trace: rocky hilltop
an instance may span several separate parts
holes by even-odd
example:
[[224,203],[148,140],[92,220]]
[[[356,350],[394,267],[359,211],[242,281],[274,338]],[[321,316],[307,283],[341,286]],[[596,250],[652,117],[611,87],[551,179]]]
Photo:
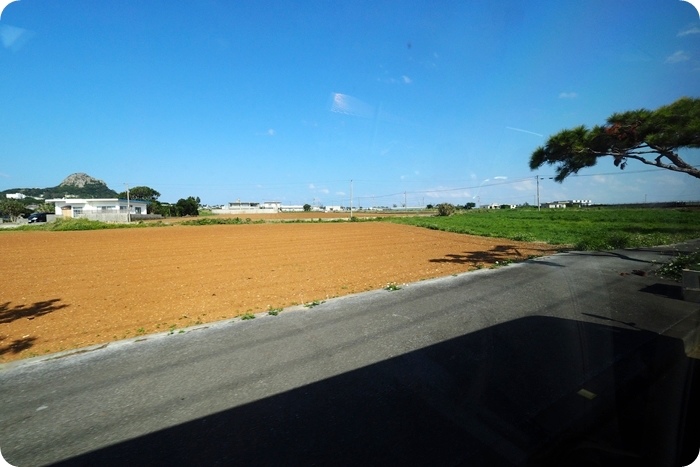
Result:
[[39,199],[45,199],[69,197],[80,198],[116,198],[119,194],[108,187],[104,181],[93,177],[84,173],[74,173],[65,178],[58,186],[43,188],[14,188],[2,191],[1,194],[14,193],[21,193],[28,197]]
[[74,173],[65,178],[58,186],[63,187],[71,186],[72,187],[83,188],[87,185],[101,185],[107,188],[106,184],[103,180],[97,179],[85,173]]

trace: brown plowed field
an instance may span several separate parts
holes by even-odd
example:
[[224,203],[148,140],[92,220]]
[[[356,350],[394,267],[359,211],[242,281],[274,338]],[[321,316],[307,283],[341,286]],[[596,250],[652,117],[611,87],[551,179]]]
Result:
[[198,324],[278,308],[384,287],[391,281],[399,284],[463,272],[504,260],[551,253],[550,246],[448,233],[387,223],[265,224],[204,226],[180,226],[69,232],[0,232],[0,278],[0,363]]

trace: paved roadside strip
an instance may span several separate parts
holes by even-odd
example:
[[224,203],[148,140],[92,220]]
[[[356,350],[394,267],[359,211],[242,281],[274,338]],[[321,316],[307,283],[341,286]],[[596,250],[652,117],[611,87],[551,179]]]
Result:
[[677,299],[677,285],[648,273],[675,252],[699,247],[699,241],[674,247],[602,252],[569,252],[495,269],[409,284],[396,291],[382,290],[331,300],[316,306],[251,320],[221,323],[183,333],[122,342],[81,354],[0,366],[0,450],[11,464],[119,465],[228,464],[423,464],[522,465],[536,460],[543,465],[562,465],[562,461],[597,456],[618,463],[642,458],[651,465],[673,465],[692,443],[684,438],[684,427],[698,420],[684,418],[697,399],[697,360],[686,355],[697,346],[699,306]]

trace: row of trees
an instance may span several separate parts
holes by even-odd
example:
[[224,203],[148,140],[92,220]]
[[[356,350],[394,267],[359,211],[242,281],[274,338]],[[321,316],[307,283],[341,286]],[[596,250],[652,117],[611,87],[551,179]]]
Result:
[[165,217],[197,216],[199,213],[200,198],[191,196],[179,199],[175,204],[161,202],[157,199],[162,195],[158,191],[146,186],[138,186],[130,189],[128,193],[126,191],[118,194],[118,198],[125,199],[128,197],[130,199],[148,201],[148,213],[161,215]]

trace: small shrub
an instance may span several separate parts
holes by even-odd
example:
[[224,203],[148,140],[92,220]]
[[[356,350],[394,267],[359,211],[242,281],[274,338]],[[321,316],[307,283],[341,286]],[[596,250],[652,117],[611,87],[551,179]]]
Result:
[[283,311],[283,309],[281,308],[273,308],[269,307],[268,310],[268,314],[273,316],[277,316],[279,313]]
[[242,315],[241,314],[241,319],[244,320],[248,320],[255,319],[255,315],[251,313],[246,313]]
[[455,211],[455,206],[450,203],[442,203],[437,205],[438,216],[448,216],[452,215]]
[[656,272],[658,276],[673,280],[680,282],[682,278],[682,270],[697,265],[700,261],[700,251],[689,254],[679,255],[669,262],[662,264]]

